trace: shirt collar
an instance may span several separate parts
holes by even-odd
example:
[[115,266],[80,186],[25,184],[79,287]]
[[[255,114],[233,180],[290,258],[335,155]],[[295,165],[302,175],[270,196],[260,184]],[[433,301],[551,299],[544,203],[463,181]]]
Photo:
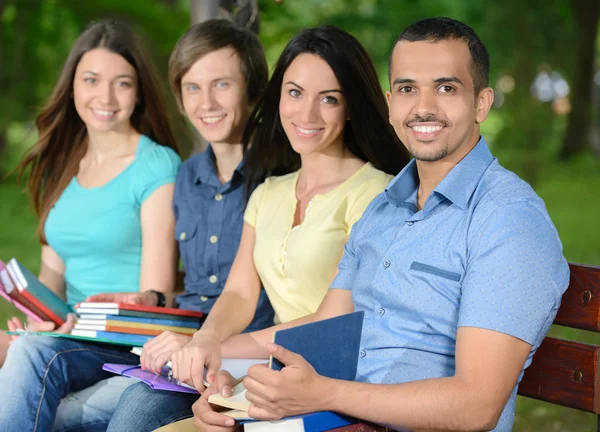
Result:
[[[477,144],[447,175],[433,191],[443,196],[461,209],[465,209],[472,194],[479,183],[482,175],[494,159],[483,137],[480,138]],[[414,158],[392,181],[385,190],[386,200],[397,207],[409,199],[419,184],[416,162]]]
[[[215,163],[215,155],[211,145],[209,144],[206,150],[199,155],[193,167],[194,173],[194,180],[195,184],[203,183],[208,184],[212,184],[216,186],[221,186],[217,173]],[[242,160],[235,170],[232,181],[237,177],[241,177],[243,174],[244,161]]]

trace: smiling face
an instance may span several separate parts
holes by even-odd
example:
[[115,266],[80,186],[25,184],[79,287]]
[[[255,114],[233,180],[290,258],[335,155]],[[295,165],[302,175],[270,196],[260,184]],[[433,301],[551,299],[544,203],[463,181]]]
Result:
[[390,122],[398,135],[411,154],[419,161],[432,162],[443,160],[458,162],[475,146],[479,138],[479,124],[485,120],[493,101],[493,91],[489,88],[483,89],[476,97],[470,70],[471,56],[467,45],[459,40],[448,40],[435,43],[400,41],[394,49],[392,56],[391,79],[391,91],[386,94],[390,109]]
[[250,110],[247,94],[246,82],[241,70],[240,58],[232,47],[226,47],[206,54],[196,61],[182,77],[181,86],[183,107],[188,118],[204,139],[213,144],[225,143],[230,144],[237,144],[241,143],[244,128],[249,116]]
[[343,136],[347,113],[346,102],[340,85],[331,67],[319,56],[306,53],[297,56],[284,73],[281,91],[279,110],[282,125],[294,151],[302,155],[322,152],[341,151],[344,145]]
[[96,48],[85,53],[77,65],[73,85],[73,100],[78,114],[90,132],[127,131],[130,127],[130,118],[135,109],[138,92],[137,75],[136,70],[120,55],[102,48]]

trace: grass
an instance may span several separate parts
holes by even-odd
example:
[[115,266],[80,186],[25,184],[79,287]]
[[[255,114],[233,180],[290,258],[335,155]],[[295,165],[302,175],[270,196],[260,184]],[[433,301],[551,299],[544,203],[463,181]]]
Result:
[[[556,166],[545,172],[543,178],[535,188],[537,192],[545,201],[549,212],[560,234],[566,258],[570,261],[600,265],[600,230],[598,224],[600,213],[600,201],[597,197],[600,186],[600,173],[596,166],[588,164],[576,165],[568,166]],[[21,188],[13,184],[0,184],[0,197],[2,210],[0,214],[0,258],[6,260],[16,256],[33,271],[38,271],[39,265],[40,247],[35,233],[36,219]],[[519,397],[518,399],[514,430],[524,432],[542,431],[571,432],[591,431],[596,429],[596,417],[592,414]],[[593,333],[553,327],[550,333],[556,336],[580,340],[590,343],[600,343],[600,337]],[[15,308],[0,300],[0,323],[4,323],[7,317],[15,314]]]

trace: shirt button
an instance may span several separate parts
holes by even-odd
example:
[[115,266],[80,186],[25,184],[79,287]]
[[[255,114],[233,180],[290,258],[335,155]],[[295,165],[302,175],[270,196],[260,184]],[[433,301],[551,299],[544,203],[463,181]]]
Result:
[[209,282],[212,283],[216,283],[218,279],[216,275],[211,275],[209,278]]
[[214,235],[209,238],[210,243],[214,243],[213,244],[217,242],[218,241],[218,237]]
[[181,234],[180,232],[179,239],[182,241],[186,239],[186,234],[187,233],[183,232]]
[[408,221],[407,224],[409,226],[411,226],[415,223],[412,221]]
[[200,300],[203,302],[206,302],[208,299],[208,297],[204,296],[200,296]]
[[219,193],[217,193],[214,198],[215,198],[216,201],[221,201],[223,199],[223,195]]
[[383,264],[384,267],[387,268],[391,265],[391,262],[389,260],[385,260]]
[[367,355],[366,354],[365,350],[361,350],[359,354],[361,358],[363,358]]
[[380,316],[383,316],[385,314],[385,310],[382,308],[380,308],[378,312]]

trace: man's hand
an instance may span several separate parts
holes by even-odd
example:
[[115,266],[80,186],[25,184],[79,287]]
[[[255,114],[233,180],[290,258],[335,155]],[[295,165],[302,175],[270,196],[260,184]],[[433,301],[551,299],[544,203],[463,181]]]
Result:
[[100,302],[119,303],[141,305],[152,306],[156,306],[158,300],[156,294],[149,292],[126,292],[124,293],[104,293],[91,296],[85,299],[86,302]]
[[206,379],[208,383],[212,383],[216,374],[221,366],[221,345],[217,336],[212,332],[199,330],[185,346],[173,354],[171,358],[172,364],[173,377],[194,386],[201,394],[204,390],[204,370],[206,364]]
[[140,360],[142,369],[151,371],[157,373],[161,371],[162,366],[172,359],[172,355],[186,345],[192,338],[188,336],[175,333],[169,331],[165,331],[158,336],[152,339],[144,344]]
[[269,343],[267,347],[271,355],[281,361],[285,366],[280,372],[269,369],[267,365],[256,365],[251,367],[248,372],[248,376],[244,379],[244,385],[247,391],[246,397],[251,403],[249,415],[254,418],[269,420],[275,420],[290,416],[304,414],[320,410],[320,400],[328,396],[327,385],[327,379],[317,374],[313,367],[301,356],[275,344]]
[[234,430],[235,421],[231,418],[216,411],[225,409],[219,406],[213,405],[208,403],[208,397],[219,392],[225,397],[230,397],[232,393],[232,389],[237,383],[235,379],[226,371],[219,371],[216,375],[213,384],[204,391],[200,399],[193,405],[192,409],[194,413],[194,426],[201,431],[212,432],[229,432]]
[[[74,314],[68,314],[67,319],[62,325],[57,328],[55,323],[50,321],[36,322],[28,320],[27,330],[33,332],[44,332],[69,333],[72,329],[76,320]],[[21,321],[16,316],[7,321],[7,327],[9,331],[25,330],[25,327]],[[12,336],[12,340],[14,341],[20,336]]]

